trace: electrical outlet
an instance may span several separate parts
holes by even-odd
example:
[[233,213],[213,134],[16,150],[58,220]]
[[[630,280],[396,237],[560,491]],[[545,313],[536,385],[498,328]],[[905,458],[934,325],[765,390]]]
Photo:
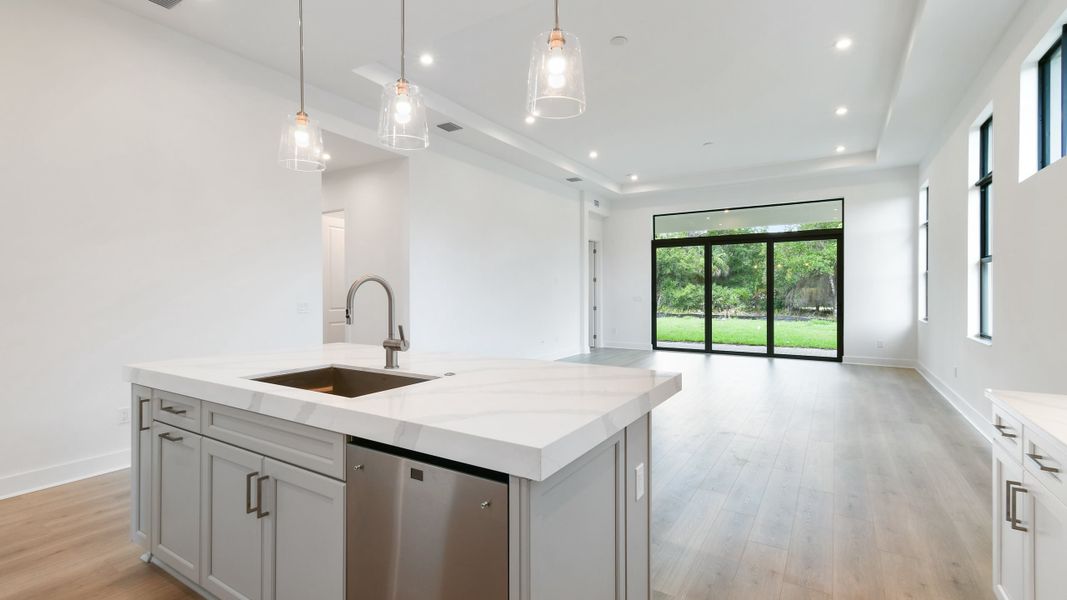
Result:
[[118,409],[118,424],[128,424],[130,421],[130,407],[123,407]]
[[879,348],[884,348],[884,341],[880,340],[877,340],[876,343],[876,347]]
[[307,314],[309,311],[309,303],[302,302],[297,304],[297,310],[298,314]]

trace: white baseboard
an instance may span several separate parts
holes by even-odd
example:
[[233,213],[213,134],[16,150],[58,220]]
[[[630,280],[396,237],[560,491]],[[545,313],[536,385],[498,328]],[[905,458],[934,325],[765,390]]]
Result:
[[899,368],[907,368],[912,369],[916,368],[916,361],[912,359],[889,358],[883,357],[851,356],[847,355],[843,357],[843,363],[855,365],[873,366],[877,366]]
[[602,348],[624,349],[637,350],[645,350],[652,351],[652,343],[612,341],[607,341],[603,343]]
[[130,449],[115,452],[26,472],[0,477],[0,500],[119,470],[130,467]]
[[945,383],[920,363],[916,365],[915,370],[986,439],[992,444],[993,440],[988,418],[981,414],[968,402]]

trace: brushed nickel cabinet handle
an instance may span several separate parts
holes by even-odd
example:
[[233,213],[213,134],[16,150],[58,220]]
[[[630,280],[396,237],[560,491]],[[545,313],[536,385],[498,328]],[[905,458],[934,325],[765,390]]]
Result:
[[172,406],[161,406],[160,409],[161,411],[176,415],[183,415],[188,412],[184,409],[178,409]]
[[1028,532],[1027,528],[1021,526],[1021,522],[1017,516],[1017,492],[1028,493],[1028,490],[1022,487],[1021,484],[1014,482],[1009,482],[1010,486],[1009,488],[1010,523],[1012,529],[1023,532]]
[[246,514],[250,514],[257,511],[257,507],[253,507],[251,501],[251,495],[252,479],[260,474],[257,472],[251,472],[246,475]]
[[257,515],[257,519],[270,515],[270,512],[262,510],[262,482],[270,478],[267,476],[262,476],[257,478],[256,482],[257,496],[257,505],[255,510]]
[[173,442],[179,442],[185,439],[181,436],[175,436],[170,432],[164,432],[160,433],[158,437],[165,440]]
[[144,408],[146,403],[150,402],[151,398],[139,398],[138,409],[138,417],[139,431],[145,431],[150,429],[150,426],[144,426]]
[[1006,480],[1005,485],[1006,494],[1005,495],[1005,521],[1011,523],[1013,519],[1011,506],[1012,490],[1014,486],[1022,484],[1014,481]]
[[998,430],[1002,437],[1011,438],[1017,438],[1017,435],[1013,433],[1007,433],[1006,430],[1010,430],[1010,427],[1002,424],[993,424],[994,428]]
[[1033,453],[1027,453],[1027,456],[1032,460],[1038,465],[1041,471],[1052,473],[1059,473],[1061,469],[1053,467],[1049,467],[1039,462],[1047,457]]

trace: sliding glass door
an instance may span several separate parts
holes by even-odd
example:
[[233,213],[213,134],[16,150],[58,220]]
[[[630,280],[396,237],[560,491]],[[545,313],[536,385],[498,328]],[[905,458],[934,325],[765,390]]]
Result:
[[837,239],[818,239],[814,240],[773,242],[773,272],[774,286],[773,309],[773,337],[775,354],[785,356],[805,356],[837,358],[839,346],[839,245]]
[[711,245],[711,350],[716,351],[766,354],[768,350],[767,305],[767,243],[735,244]]
[[705,305],[706,300],[705,271],[705,246],[682,246],[657,248],[654,256],[656,273],[655,296],[656,347],[664,348],[704,350],[706,335]]
[[653,348],[661,349],[834,360],[842,360],[842,326],[843,202],[838,200],[742,209],[659,215],[654,218],[653,263]]

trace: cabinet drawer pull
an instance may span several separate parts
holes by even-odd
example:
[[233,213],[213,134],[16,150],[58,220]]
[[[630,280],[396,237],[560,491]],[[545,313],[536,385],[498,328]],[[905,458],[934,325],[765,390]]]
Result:
[[1019,482],[1008,481],[1009,515],[1009,520],[1012,529],[1023,532],[1028,532],[1027,528],[1021,526],[1021,522],[1017,516],[1017,492],[1029,493]]
[[251,501],[251,495],[252,479],[260,474],[257,472],[251,472],[246,475],[246,514],[250,514],[257,511],[257,507],[253,507]]
[[185,415],[188,411],[185,409],[178,409],[172,406],[161,406],[160,409],[161,411],[176,415]]
[[150,402],[151,398],[139,398],[138,409],[138,417],[139,431],[144,431],[150,429],[150,425],[148,426],[145,425],[144,414],[144,408],[146,403]]
[[1039,462],[1047,457],[1033,453],[1027,453],[1027,456],[1037,464],[1041,471],[1052,473],[1060,473],[1060,468],[1050,467],[1045,465]]
[[257,504],[255,511],[257,515],[257,519],[270,515],[270,512],[262,510],[262,482],[270,478],[267,476],[262,476],[257,478],[256,482],[257,500]]
[[1009,433],[1005,430],[1010,430],[1011,427],[1001,424],[993,424],[994,428],[997,429],[1002,437],[1011,438],[1017,438],[1017,435],[1013,433]]
[[160,433],[158,437],[165,440],[173,442],[179,442],[185,439],[181,436],[175,436],[170,432],[164,432]]

